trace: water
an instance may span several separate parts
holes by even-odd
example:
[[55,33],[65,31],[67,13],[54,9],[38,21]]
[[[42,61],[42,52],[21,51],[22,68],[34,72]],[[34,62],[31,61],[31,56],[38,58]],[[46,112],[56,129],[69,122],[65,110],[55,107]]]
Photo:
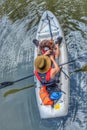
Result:
[[[59,20],[64,32],[66,43],[67,44],[69,60],[72,60],[82,53],[87,51],[87,0],[73,0],[75,1],[69,0],[31,0],[1,0],[0,3],[0,82],[7,81],[13,81],[19,79],[28,75],[32,74],[33,70],[34,45],[32,43],[33,38],[35,38],[38,25],[40,19],[44,11],[48,9],[52,11],[56,16]],[[59,118],[42,120],[40,118],[38,108],[36,102],[34,87],[29,89],[26,89],[14,94],[10,94],[10,95],[4,98],[4,93],[11,89],[15,89],[19,88],[20,89],[25,86],[25,87],[34,83],[33,77],[22,82],[17,83],[12,86],[7,87],[0,90],[0,130],[50,130],[68,130],[73,129],[86,130],[87,128],[87,73],[78,73],[71,75],[70,81],[70,99],[69,112],[67,116]],[[78,62],[70,65],[70,71],[73,71],[73,69],[82,67],[83,65],[87,64],[86,62]]]

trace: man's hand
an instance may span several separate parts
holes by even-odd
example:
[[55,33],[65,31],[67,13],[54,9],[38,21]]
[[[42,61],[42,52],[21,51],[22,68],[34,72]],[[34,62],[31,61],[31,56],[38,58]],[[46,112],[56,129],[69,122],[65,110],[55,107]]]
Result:
[[46,51],[47,52],[43,55],[50,55],[52,52],[52,50],[50,50]]

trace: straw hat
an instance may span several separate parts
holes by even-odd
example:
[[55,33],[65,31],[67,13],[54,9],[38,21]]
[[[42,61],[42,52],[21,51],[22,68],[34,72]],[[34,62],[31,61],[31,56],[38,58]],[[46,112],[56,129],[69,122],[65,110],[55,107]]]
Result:
[[51,61],[49,57],[48,56],[40,55],[42,56],[37,56],[37,58],[35,60],[34,65],[35,63],[35,68],[38,72],[43,73],[45,73],[50,69],[51,65]]

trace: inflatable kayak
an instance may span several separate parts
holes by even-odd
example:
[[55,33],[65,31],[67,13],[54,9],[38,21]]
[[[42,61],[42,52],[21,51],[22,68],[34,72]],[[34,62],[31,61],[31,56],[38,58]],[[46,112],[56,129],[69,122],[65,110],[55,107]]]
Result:
[[[56,101],[53,107],[49,105],[43,105],[41,100],[40,97],[39,93],[41,86],[40,82],[35,78],[37,77],[34,77],[34,78],[36,85],[35,91],[36,93],[36,98],[40,114],[41,118],[50,118],[59,117],[67,115],[68,111],[69,101],[69,81],[68,74],[69,76],[68,64],[64,64],[66,65],[63,65],[58,78],[59,80],[58,86],[61,92],[62,92],[62,96]],[[63,32],[59,23],[59,22],[52,12],[51,12],[47,10],[47,11],[44,12],[39,23],[38,30],[37,29],[36,39],[40,41],[44,40],[45,39],[49,40],[52,39],[55,41],[56,41],[56,39],[60,36],[62,36],[63,38],[62,42],[60,46],[60,55],[58,60],[58,64],[60,65],[64,63],[68,62],[67,50],[64,37],[63,33]],[[37,47],[35,47],[34,60],[37,56]]]

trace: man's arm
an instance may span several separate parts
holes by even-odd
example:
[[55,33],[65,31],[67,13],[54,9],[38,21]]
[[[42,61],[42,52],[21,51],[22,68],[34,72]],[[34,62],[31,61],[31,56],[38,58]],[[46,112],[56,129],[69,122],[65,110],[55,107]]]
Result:
[[51,78],[54,78],[56,74],[60,71],[60,67],[58,65],[55,61],[53,57],[54,56],[50,56],[52,63],[53,61],[54,68],[52,68],[51,73]]

